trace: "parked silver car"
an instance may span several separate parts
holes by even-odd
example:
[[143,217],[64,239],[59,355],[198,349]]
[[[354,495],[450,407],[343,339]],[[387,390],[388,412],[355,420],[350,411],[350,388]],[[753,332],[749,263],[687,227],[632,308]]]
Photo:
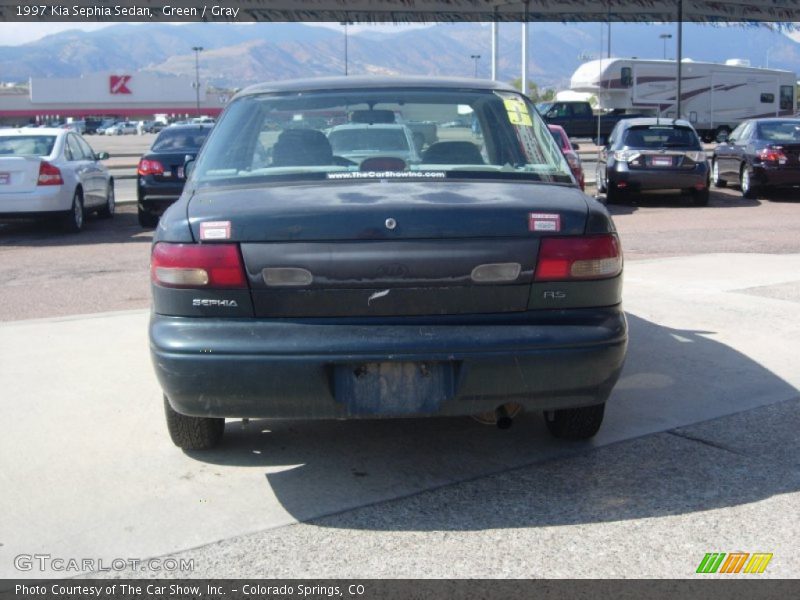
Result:
[[128,121],[123,122],[119,122],[105,129],[103,132],[104,135],[131,135],[137,133],[136,123]]
[[108,170],[100,161],[109,158],[107,153],[96,154],[85,140],[73,131],[54,128],[4,130],[0,132],[0,218],[59,217],[67,231],[78,232],[83,228],[85,212],[95,212],[102,217],[111,218],[115,210],[114,182]]

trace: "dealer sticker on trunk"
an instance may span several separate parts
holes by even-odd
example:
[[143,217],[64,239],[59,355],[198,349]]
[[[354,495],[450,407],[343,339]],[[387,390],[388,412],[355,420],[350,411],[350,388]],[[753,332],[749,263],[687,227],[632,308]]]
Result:
[[533,232],[557,232],[561,230],[561,224],[560,215],[553,213],[529,213],[529,230]]
[[230,239],[231,235],[231,221],[220,221],[218,222],[202,222],[200,225],[200,240],[217,240]]
[[6,185],[10,183],[10,173],[4,172],[0,172],[0,185]]

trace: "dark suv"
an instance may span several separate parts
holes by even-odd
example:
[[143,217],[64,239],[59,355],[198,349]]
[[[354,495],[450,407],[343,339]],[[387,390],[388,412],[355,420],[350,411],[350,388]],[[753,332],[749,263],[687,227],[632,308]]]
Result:
[[603,150],[597,166],[597,185],[599,193],[605,193],[608,203],[618,202],[627,195],[650,190],[679,190],[691,196],[693,203],[698,206],[707,205],[709,200],[709,169],[706,156],[697,133],[688,121],[682,120],[651,118],[636,118],[619,122],[611,133],[608,143]]

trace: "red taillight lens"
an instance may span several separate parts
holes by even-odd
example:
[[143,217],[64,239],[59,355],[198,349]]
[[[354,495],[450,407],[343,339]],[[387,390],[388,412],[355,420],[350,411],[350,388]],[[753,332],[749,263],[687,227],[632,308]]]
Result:
[[546,237],[541,241],[535,279],[537,281],[553,281],[598,279],[616,277],[622,270],[622,254],[618,238],[614,233],[594,236],[578,237]]
[[246,288],[247,284],[242,261],[237,244],[187,244],[157,243],[152,251],[151,262],[151,277],[153,282],[166,287],[187,288],[216,288],[237,289]]
[[138,175],[160,175],[164,173],[164,167],[159,161],[155,160],[145,159],[141,159],[138,166],[137,171]]
[[780,147],[776,147],[768,146],[762,150],[759,154],[759,158],[763,161],[768,162],[773,162],[784,163],[788,160],[786,156],[783,152],[783,149]]
[[64,184],[60,169],[46,161],[41,161],[39,171],[37,183],[38,186],[60,185]]

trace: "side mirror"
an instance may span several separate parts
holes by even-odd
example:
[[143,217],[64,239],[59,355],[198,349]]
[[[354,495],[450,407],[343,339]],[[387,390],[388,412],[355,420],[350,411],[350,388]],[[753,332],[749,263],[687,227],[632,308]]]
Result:
[[579,144],[576,142],[572,142],[572,146],[573,150],[578,151],[580,148]]
[[194,155],[190,155],[186,154],[184,158],[184,176],[188,179],[190,175],[194,168],[196,160]]
[[98,160],[106,160],[110,158],[110,157],[109,153],[105,152],[95,153],[95,159]]
[[716,136],[716,140],[718,143],[731,142],[735,141],[735,139],[733,138],[729,138],[729,134],[727,132],[723,131]]

